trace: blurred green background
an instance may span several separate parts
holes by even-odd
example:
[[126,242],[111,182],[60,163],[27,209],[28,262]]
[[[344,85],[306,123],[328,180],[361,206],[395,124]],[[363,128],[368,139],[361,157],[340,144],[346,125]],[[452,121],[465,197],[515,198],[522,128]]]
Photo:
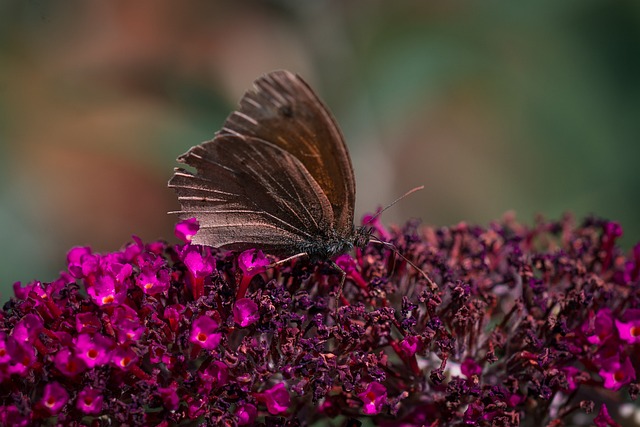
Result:
[[485,224],[512,209],[521,221],[531,223],[538,212],[552,218],[572,210],[578,217],[593,213],[620,221],[626,231],[622,242],[627,248],[640,239],[639,201],[640,115],[640,1],[583,0],[520,2],[336,0],[229,1],[111,0],[107,1],[1,0],[0,9],[0,302],[9,298],[13,281],[52,280],[64,266],[67,249],[75,245],[90,245],[100,251],[116,250],[135,233],[144,239],[173,238],[173,219],[165,213],[177,207],[173,193],[166,188],[176,157],[191,146],[210,138],[256,76],[280,67],[298,72],[315,88],[333,112],[345,133],[357,176],[357,215],[388,203],[412,187],[423,184],[427,187],[384,214],[385,223],[400,223],[415,216],[430,224],[443,225],[464,221]]

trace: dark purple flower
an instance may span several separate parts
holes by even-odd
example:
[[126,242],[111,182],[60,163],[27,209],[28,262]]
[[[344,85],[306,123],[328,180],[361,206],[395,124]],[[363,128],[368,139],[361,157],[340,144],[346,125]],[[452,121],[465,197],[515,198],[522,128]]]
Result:
[[584,323],[582,329],[586,336],[589,343],[599,345],[603,344],[614,332],[614,323],[610,308],[603,308],[596,313],[595,317],[590,316],[589,322]]
[[218,388],[223,386],[227,384],[228,380],[228,366],[224,362],[218,361],[214,361],[202,372],[201,377],[205,382],[205,389],[208,393],[214,388]]

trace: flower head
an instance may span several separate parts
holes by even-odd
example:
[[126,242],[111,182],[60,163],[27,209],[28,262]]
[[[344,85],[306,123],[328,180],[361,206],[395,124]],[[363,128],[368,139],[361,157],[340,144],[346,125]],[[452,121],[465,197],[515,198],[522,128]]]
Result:
[[326,261],[300,258],[293,262],[273,263],[257,248],[236,254],[189,243],[197,225],[191,220],[178,226],[183,243],[145,242],[136,237],[117,252],[97,253],[87,247],[73,248],[67,255],[67,271],[50,283],[38,281],[14,286],[15,296],[0,311],[0,425],[67,424],[77,419],[90,424],[106,421],[119,425],[175,425],[203,423],[214,425],[290,425],[325,422],[340,416],[386,427],[457,426],[579,425],[584,414],[601,407],[593,422],[598,426],[616,427],[614,402],[639,395],[638,377],[640,245],[626,254],[616,243],[622,231],[617,223],[590,217],[577,227],[570,217],[551,222],[540,219],[532,228],[509,217],[483,228],[462,223],[452,227],[420,227],[415,223],[387,229],[375,222],[376,232],[431,278],[399,261],[385,246],[372,244],[333,260],[346,274],[343,288],[341,274]]

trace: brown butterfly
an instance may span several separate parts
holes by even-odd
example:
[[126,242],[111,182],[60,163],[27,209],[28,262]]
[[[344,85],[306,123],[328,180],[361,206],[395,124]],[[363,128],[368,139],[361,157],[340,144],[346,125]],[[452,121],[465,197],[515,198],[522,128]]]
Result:
[[177,213],[183,218],[195,217],[201,226],[192,243],[240,251],[256,247],[270,254],[288,258],[279,262],[302,256],[330,261],[332,257],[358,247],[363,247],[373,238],[368,227],[354,227],[355,180],[350,158],[342,135],[331,114],[309,86],[298,76],[287,71],[274,71],[259,78],[241,100],[239,109],[231,113],[214,139],[194,147],[178,158],[178,162],[194,167],[196,174],[177,167],[169,184],[177,193],[181,208]]

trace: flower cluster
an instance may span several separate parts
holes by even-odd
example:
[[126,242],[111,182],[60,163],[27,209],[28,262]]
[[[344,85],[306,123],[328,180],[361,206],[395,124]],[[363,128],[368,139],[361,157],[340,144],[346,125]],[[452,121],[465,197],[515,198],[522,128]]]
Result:
[[355,427],[365,419],[380,426],[560,426],[576,425],[619,426],[620,409],[638,396],[640,363],[640,244],[628,256],[615,244],[622,231],[617,223],[591,218],[576,226],[569,216],[557,222],[539,221],[529,228],[508,217],[485,228],[462,225],[441,228],[419,227],[414,223],[390,230],[376,222],[376,233],[396,247],[401,257],[386,245],[371,244],[352,255],[341,255],[335,262],[347,274],[343,291],[339,293],[341,275],[332,264],[299,259],[277,266],[257,249],[235,254],[188,243],[198,228],[194,220],[179,223],[175,232],[184,244],[134,241],[118,252],[99,254],[84,246],[69,251],[67,270],[51,283],[15,284],[15,295],[0,312],[0,425],[21,426],[51,423],[67,425],[262,425],[307,425],[324,420]]

